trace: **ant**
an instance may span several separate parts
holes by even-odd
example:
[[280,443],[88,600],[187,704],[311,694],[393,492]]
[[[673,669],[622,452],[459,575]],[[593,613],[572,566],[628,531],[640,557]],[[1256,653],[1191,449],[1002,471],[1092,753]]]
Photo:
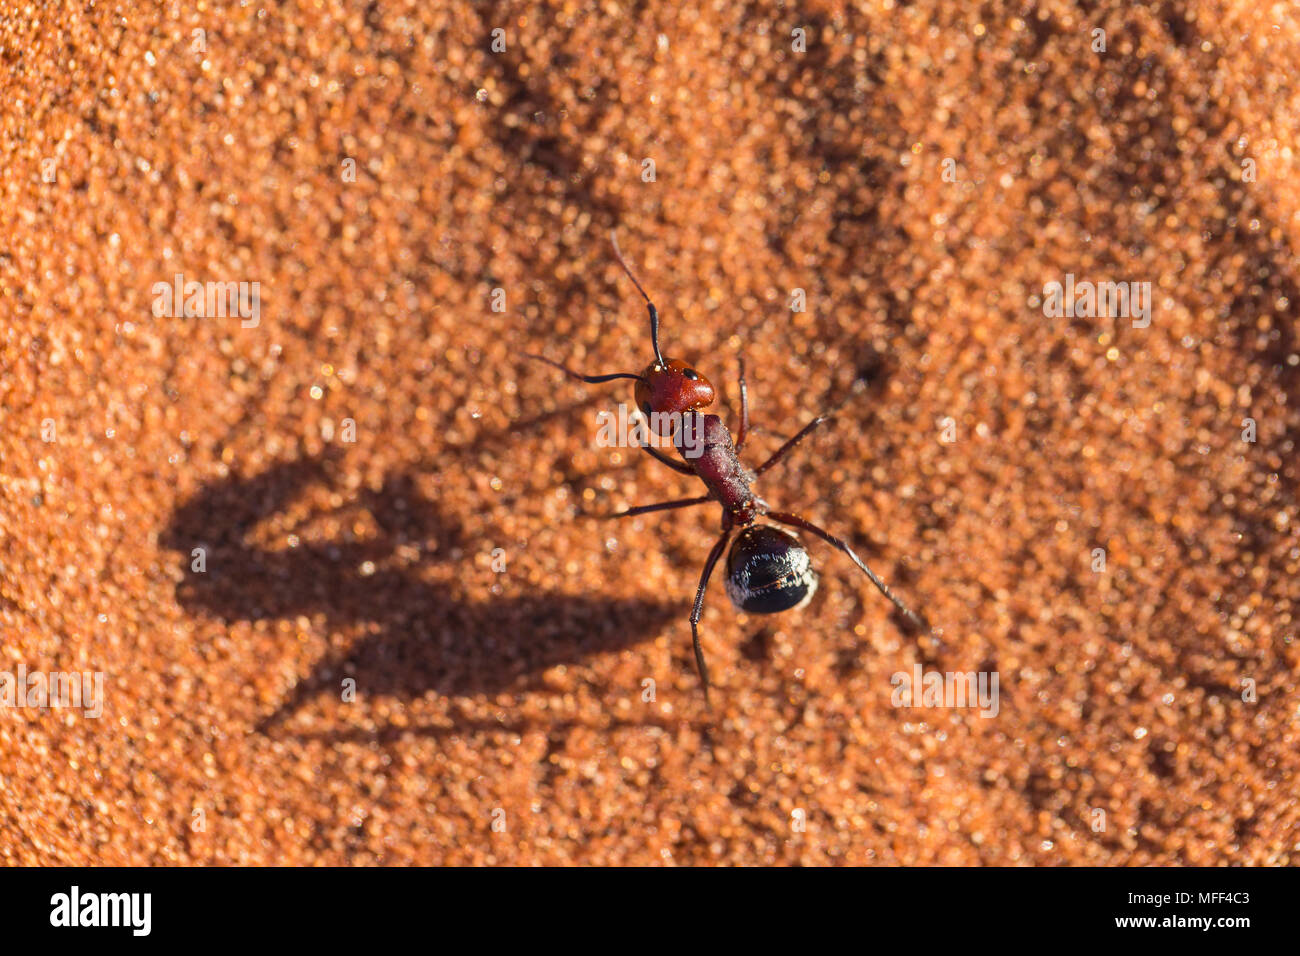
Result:
[[706,495],[629,508],[610,516],[618,518],[689,507],[715,501],[722,506],[721,534],[706,559],[690,618],[695,659],[708,704],[709,680],[697,629],[709,580],[732,535],[736,534],[727,558],[726,592],[735,607],[746,612],[766,614],[804,607],[813,596],[819,583],[809,556],[796,535],[774,526],[755,523],[761,517],[813,534],[847,555],[889,601],[919,630],[930,631],[921,617],[904,604],[845,542],[794,513],[774,510],[750,489],[757,478],[778,463],[834,413],[816,417],[755,469],[748,469],[739,459],[750,427],[743,358],[739,367],[740,421],[735,441],[719,416],[700,412],[714,403],[716,392],[707,378],[681,360],[665,359],[659,347],[659,312],[627,264],[612,230],[610,236],[617,260],[648,306],[654,360],[640,373],[581,374],[540,355],[524,353],[526,357],[542,361],[578,381],[593,385],[620,379],[635,380],[635,401],[658,435],[665,422],[678,423],[669,436],[684,461],[675,461],[649,444],[641,445],[650,455],[676,471],[702,479],[708,491]]

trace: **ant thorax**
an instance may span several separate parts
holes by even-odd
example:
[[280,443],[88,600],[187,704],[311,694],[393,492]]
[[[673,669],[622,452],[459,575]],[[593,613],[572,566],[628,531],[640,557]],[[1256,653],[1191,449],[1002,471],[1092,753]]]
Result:
[[742,464],[736,452],[730,431],[717,415],[691,412],[683,416],[682,426],[673,438],[680,454],[729,513],[752,513],[755,497],[749,487],[755,480],[755,474]]

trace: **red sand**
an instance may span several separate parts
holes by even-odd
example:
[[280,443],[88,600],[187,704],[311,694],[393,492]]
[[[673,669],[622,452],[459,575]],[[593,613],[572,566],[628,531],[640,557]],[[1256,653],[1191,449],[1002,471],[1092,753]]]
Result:
[[[0,708],[0,857],[20,864],[377,863],[1295,863],[1296,848],[1299,377],[1296,337],[1300,24],[1294,8],[1241,1],[1108,6],[916,3],[640,7],[632,19],[577,4],[208,5],[202,13],[0,4],[4,241],[0,249],[0,669],[104,671],[105,714]],[[737,357],[747,359],[755,425],[750,464],[862,381],[834,425],[761,481],[760,493],[847,536],[943,632],[917,640],[845,558],[813,545],[823,586],[808,609],[768,618],[738,616],[715,579],[702,622],[717,708],[705,711],[691,657],[687,610],[718,520],[715,508],[610,523],[600,512],[697,493],[695,484],[635,454],[595,446],[595,411],[631,397],[621,383],[585,388],[519,356],[528,347],[596,373],[640,367],[650,358],[643,311],[603,238],[612,227],[664,314],[664,350],[699,364],[734,411]],[[1000,714],[891,708],[891,674],[933,669],[998,671]],[[1042,289],[1066,277],[1153,284],[1152,323],[1044,316]],[[201,281],[260,281],[261,319],[154,317],[152,287],[179,273]],[[807,290],[807,312],[789,311],[791,289]]]

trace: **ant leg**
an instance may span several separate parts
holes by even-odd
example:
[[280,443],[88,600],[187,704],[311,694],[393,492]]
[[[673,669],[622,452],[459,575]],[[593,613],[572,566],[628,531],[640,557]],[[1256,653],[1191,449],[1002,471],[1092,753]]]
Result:
[[793,437],[786,442],[766,461],[754,470],[755,476],[760,475],[779,462],[796,446],[819,426],[830,420],[829,416],[819,416],[803,428]]
[[784,524],[805,530],[818,536],[847,555],[869,578],[882,594],[887,598],[920,630],[927,633],[931,630],[928,625],[919,615],[904,604],[872,570],[857,556],[847,543],[835,537],[808,521],[792,513],[768,512],[767,517]]
[[678,472],[684,474],[694,476],[695,474],[694,470],[683,463],[675,461],[649,445],[640,446],[657,460]]
[[741,410],[739,427],[734,447],[737,453],[741,451],[745,443],[749,424],[749,415],[744,360],[742,356],[739,360],[739,383]]
[[653,512],[681,508],[705,503],[711,500],[708,495],[694,498],[681,499],[660,503],[635,507],[611,514],[609,517],[618,518],[633,516]]
[[701,615],[706,588],[715,566],[731,535],[731,530],[727,529],[722,534],[714,546],[707,559],[699,584],[690,620],[695,658],[705,697],[706,703],[711,707],[709,696],[709,680],[699,639],[698,625]]
[[559,370],[572,379],[589,384],[598,384],[618,379],[632,379],[640,381],[642,377],[638,374],[632,373],[617,373],[595,376],[589,376],[572,370],[558,363],[537,354],[524,352],[524,357],[543,362]]

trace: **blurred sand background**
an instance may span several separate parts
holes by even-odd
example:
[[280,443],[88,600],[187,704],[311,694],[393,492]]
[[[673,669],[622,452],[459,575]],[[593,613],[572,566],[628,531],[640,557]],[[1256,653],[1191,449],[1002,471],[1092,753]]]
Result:
[[[1284,3],[886,3],[510,4],[0,4],[0,669],[104,671],[105,714],[0,709],[0,859],[9,863],[1006,864],[1285,863],[1297,861],[1297,479],[1300,10]],[[756,463],[809,418],[849,397],[835,424],[761,481],[761,494],[841,533],[943,632],[918,640],[844,558],[813,544],[822,588],[808,609],[769,618],[737,615],[715,578],[702,622],[718,706],[706,712],[691,659],[688,608],[718,521],[715,508],[610,523],[600,513],[696,493],[696,485],[635,453],[595,446],[596,412],[632,398],[624,383],[585,388],[518,354],[531,348],[594,373],[638,369],[650,358],[643,309],[605,240],[612,227],[664,315],[664,352],[694,361],[722,391],[721,413],[735,422],[737,358],[748,362]],[[914,667],[999,672],[1000,713],[891,708],[891,675]],[[1152,283],[1152,322],[1044,316],[1041,290],[1065,278]],[[260,282],[261,319],[153,316],[151,287],[180,273],[193,280]]]

